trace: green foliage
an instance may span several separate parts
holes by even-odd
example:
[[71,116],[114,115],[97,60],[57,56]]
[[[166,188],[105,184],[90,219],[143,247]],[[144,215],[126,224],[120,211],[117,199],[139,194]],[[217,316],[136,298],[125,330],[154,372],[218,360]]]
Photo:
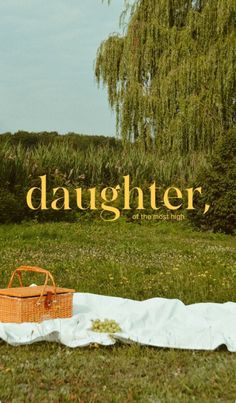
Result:
[[160,184],[167,185],[171,183],[180,183],[185,184],[194,177],[196,166],[207,165],[206,157],[200,153],[193,153],[190,155],[177,157],[171,153],[167,155],[162,155],[153,150],[146,151],[137,144],[127,144],[126,147],[113,147],[109,145],[91,146],[85,151],[74,148],[73,144],[67,143],[52,143],[46,145],[39,145],[33,148],[26,148],[19,144],[17,146],[6,143],[0,147],[0,185],[8,187],[12,191],[16,191],[17,186],[23,187],[31,185],[36,187],[39,182],[38,176],[47,174],[49,182],[49,186],[56,184],[60,186],[64,185],[83,186],[83,187],[113,185],[122,180],[123,175],[130,174],[134,184],[142,184],[149,183],[156,178]]
[[109,137],[93,135],[83,135],[70,132],[64,135],[60,135],[56,132],[40,132],[38,133],[22,131],[19,131],[13,134],[9,132],[0,134],[0,145],[3,145],[7,143],[10,145],[16,146],[20,144],[24,148],[33,148],[45,145],[45,146],[61,144],[68,145],[72,146],[75,150],[87,151],[91,146],[97,147],[98,146],[107,145],[115,148],[119,148],[120,144],[118,140],[113,137]]
[[235,50],[236,46],[235,35],[235,0],[206,0],[202,1],[182,0],[136,0],[133,6],[129,8],[130,16],[129,23],[124,35],[112,35],[102,43],[98,51],[95,72],[98,83],[102,81],[107,86],[109,103],[117,115],[117,129],[124,140],[137,138],[148,147],[154,143],[163,154],[170,151],[183,154],[193,150],[202,150],[206,152],[212,152],[215,142],[235,121]]
[[25,217],[26,213],[23,201],[20,197],[12,193],[5,189],[1,188],[0,189],[0,223],[18,223],[22,221]]
[[[199,172],[196,184],[203,185],[205,196],[198,200],[197,208],[196,212],[189,214],[190,220],[198,227],[205,229],[210,229],[214,231],[222,231],[231,234],[233,234],[236,228],[236,206],[235,202],[236,198],[236,128],[232,128],[223,138],[216,149],[210,165],[206,170]],[[205,202],[211,205],[210,211],[203,216],[200,212]]]
[[[45,211],[34,211],[29,209],[26,204],[25,198],[26,194],[21,191],[18,193],[13,193],[6,189],[2,188],[0,190],[0,224],[8,223],[19,223],[26,220],[33,220],[39,222],[57,222],[61,221],[72,222],[77,220],[77,216],[75,210],[70,211],[66,211],[62,210],[56,211],[50,209]],[[34,198],[35,205],[38,205],[40,201]],[[50,201],[50,196],[48,194],[48,198]]]
[[[140,186],[145,192],[144,202],[146,209],[145,213],[152,213],[148,208],[150,204],[147,189],[154,180],[161,189],[174,185],[183,189],[195,181],[196,169],[207,172],[209,179],[213,174],[213,169],[209,174],[209,162],[204,154],[200,152],[192,152],[185,156],[177,156],[172,153],[163,155],[154,149],[145,150],[140,143],[127,143],[124,148],[116,143],[114,147],[108,144],[87,147],[87,149],[77,147],[74,142],[63,140],[57,141],[52,140],[47,144],[38,144],[27,147],[19,143],[13,145],[7,140],[0,145],[0,186],[1,190],[0,197],[1,210],[0,217],[0,222],[17,222],[27,219],[34,219],[40,222],[51,221],[74,221],[83,218],[92,219],[100,216],[100,210],[92,212],[89,210],[79,211],[76,205],[74,188],[83,187],[83,206],[87,207],[89,195],[86,188],[97,187],[98,207],[100,204],[99,191],[106,186],[115,186],[123,183],[123,176],[129,174],[132,186]],[[232,209],[230,214],[234,186],[233,182],[234,178],[229,183],[226,171],[231,175],[234,171],[232,153],[234,152],[232,139],[233,131],[228,131],[224,138],[224,146],[219,157],[223,164],[218,163],[215,179],[221,177],[222,181],[227,179],[227,183],[222,183],[220,192],[227,195],[224,203],[218,202],[219,184],[216,185],[215,192],[211,192],[208,188],[204,186],[204,192],[213,206],[207,215],[202,216],[202,206],[199,204],[199,214],[190,219],[206,228],[231,232],[235,215]],[[48,195],[47,193],[48,207],[53,199],[52,188],[63,186],[69,189],[72,211],[31,211],[26,205],[26,194],[29,189],[40,185],[39,175],[47,175]],[[136,200],[131,201],[132,210],[125,212],[126,216],[131,220],[136,204]],[[206,177],[200,177],[195,186],[208,184]],[[123,201],[122,197],[114,204],[118,208],[123,209]],[[39,199],[35,200],[35,205],[39,205]],[[224,230],[222,225],[227,226]]]
[[[170,153],[167,158],[158,154],[153,148],[147,151],[138,143],[130,143],[123,147],[113,138],[114,143],[100,143],[100,137],[92,139],[89,147],[89,143],[81,145],[81,137],[77,139],[76,135],[60,136],[54,135],[44,144],[39,140],[32,146],[30,133],[28,141],[24,133],[24,143],[18,139],[15,144],[14,136],[8,135],[3,140],[0,135],[0,187],[16,201],[16,208],[8,209],[3,191],[0,195],[0,201],[6,210],[5,215],[15,217],[14,212],[24,205],[24,214],[19,213],[16,221],[33,218],[39,221],[55,221],[62,220],[73,221],[81,217],[89,219],[99,216],[100,210],[94,213],[89,210],[79,211],[75,204],[75,195],[74,188],[81,187],[85,190],[83,194],[83,207],[87,205],[88,195],[87,188],[96,187],[98,191],[107,186],[115,186],[123,183],[123,176],[130,174],[131,186],[141,186],[144,190],[155,180],[158,186],[165,187],[173,184],[182,187],[194,178],[196,166],[206,166],[206,157],[201,153],[177,157]],[[72,211],[67,212],[61,211],[31,211],[26,205],[26,193],[30,188],[40,186],[40,175],[47,175],[47,193],[48,207],[53,199],[52,188],[63,186],[70,190]],[[122,208],[122,199],[115,207]],[[35,200],[35,206],[40,205],[40,200]],[[9,221],[5,218],[2,222]]]

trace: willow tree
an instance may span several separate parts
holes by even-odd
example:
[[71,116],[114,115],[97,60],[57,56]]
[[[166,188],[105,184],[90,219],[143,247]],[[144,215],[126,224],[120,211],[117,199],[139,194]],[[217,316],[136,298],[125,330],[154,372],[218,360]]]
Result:
[[236,19],[235,0],[136,0],[131,9],[128,23],[123,35],[113,34],[99,46],[97,55],[95,72],[98,83],[102,82],[107,87],[110,106],[116,112],[118,133],[126,140],[141,140],[147,145],[154,140],[159,149],[163,151],[171,150],[182,154],[194,150],[211,151],[216,140],[235,123],[236,91],[235,78],[235,23]]

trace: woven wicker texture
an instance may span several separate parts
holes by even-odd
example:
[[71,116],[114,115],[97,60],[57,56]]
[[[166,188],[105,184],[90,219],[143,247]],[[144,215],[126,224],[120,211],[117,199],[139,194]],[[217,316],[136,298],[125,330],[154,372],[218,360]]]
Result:
[[[21,266],[13,272],[7,289],[0,290],[0,322],[12,323],[35,322],[40,322],[47,319],[64,318],[72,317],[72,298],[74,290],[70,289],[56,287],[53,276],[47,270],[36,267],[28,266]],[[24,271],[40,273],[45,274],[45,282],[43,286],[27,287],[23,287],[21,273]],[[11,288],[14,279],[17,274],[21,287]],[[48,280],[51,279],[52,286],[48,286]]]

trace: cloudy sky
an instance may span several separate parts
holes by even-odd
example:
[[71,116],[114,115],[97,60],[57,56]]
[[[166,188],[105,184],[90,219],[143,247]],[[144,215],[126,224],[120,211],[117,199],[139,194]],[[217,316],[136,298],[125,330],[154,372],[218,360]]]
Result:
[[115,118],[112,114],[108,105],[106,91],[98,88],[94,78],[93,67],[97,49],[101,41],[111,33],[119,31],[119,16],[122,10],[123,0],[114,0],[110,6],[100,0],[0,0],[0,132],[24,130],[32,131],[55,130],[62,134],[71,131],[87,134],[94,134],[115,135]]

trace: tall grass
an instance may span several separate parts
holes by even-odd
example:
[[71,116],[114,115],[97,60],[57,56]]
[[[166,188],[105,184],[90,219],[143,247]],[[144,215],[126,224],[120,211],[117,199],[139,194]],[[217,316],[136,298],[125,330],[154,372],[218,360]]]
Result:
[[161,155],[154,151],[145,152],[137,146],[130,144],[124,148],[116,149],[107,145],[97,147],[91,146],[87,151],[81,150],[75,150],[68,142],[55,144],[41,145],[32,149],[26,149],[20,144],[14,146],[7,143],[0,146],[0,186],[14,192],[19,187],[24,188],[36,183],[40,175],[47,175],[49,185],[68,185],[88,187],[93,186],[115,185],[122,182],[123,176],[129,174],[134,184],[144,185],[154,180],[164,186],[173,184],[185,186],[192,182],[195,176],[196,170],[207,165],[207,157],[200,153],[195,153],[185,156],[177,156],[173,154]]
[[[195,177],[196,169],[207,164],[206,157],[202,154],[194,154],[190,156],[178,157],[173,154],[163,156],[152,150],[146,152],[137,144],[129,144],[125,147],[113,147],[109,145],[91,146],[86,149],[77,149],[66,139],[62,142],[52,142],[48,144],[40,144],[36,147],[27,148],[21,144],[13,145],[7,142],[0,146],[0,223],[19,222],[26,219],[34,219],[42,221],[52,221],[63,220],[70,221],[76,219],[78,210],[73,189],[79,187],[83,189],[97,187],[99,197],[99,190],[107,186],[123,185],[123,176],[130,174],[131,186],[139,186],[145,191],[155,179],[158,187],[163,188],[174,185],[183,189],[191,185]],[[43,212],[39,210],[31,211],[26,204],[26,195],[29,188],[41,186],[40,178],[43,174],[47,176],[47,201],[49,210]],[[57,213],[50,209],[50,201],[52,197],[52,189],[61,186],[66,187],[70,192],[70,211],[64,211],[62,207]],[[83,192],[83,206],[89,206],[89,192]],[[34,197],[35,206],[40,204],[39,193],[35,192]],[[117,202],[117,207],[122,208],[122,195]],[[90,218],[93,216],[84,209],[83,214]],[[148,205],[148,193],[146,192],[145,206]],[[135,206],[136,200],[132,200],[132,206]],[[99,214],[99,210],[93,215]]]

